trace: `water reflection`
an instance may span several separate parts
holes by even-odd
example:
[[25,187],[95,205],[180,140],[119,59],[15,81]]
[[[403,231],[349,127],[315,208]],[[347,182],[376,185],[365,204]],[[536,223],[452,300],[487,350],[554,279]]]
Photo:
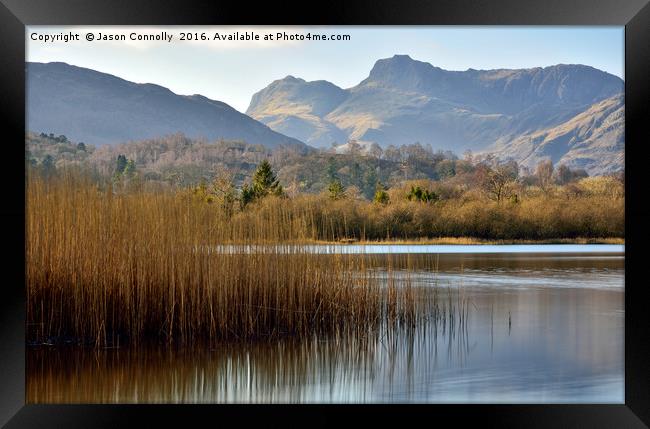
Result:
[[605,257],[594,255],[557,255],[543,259],[526,255],[407,255],[386,264],[374,255],[376,275],[403,270],[418,288],[437,288],[439,312],[415,328],[383,329],[372,332],[343,332],[331,337],[301,340],[289,339],[271,342],[220,344],[183,349],[159,345],[115,349],[91,350],[72,347],[29,347],[27,391],[29,403],[161,403],[176,402],[180,403],[431,402],[623,402],[623,347],[624,331],[623,256]]

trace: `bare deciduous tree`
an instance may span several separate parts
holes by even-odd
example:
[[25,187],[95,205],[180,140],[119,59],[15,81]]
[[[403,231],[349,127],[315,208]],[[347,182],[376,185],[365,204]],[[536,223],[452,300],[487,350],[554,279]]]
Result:
[[518,164],[514,161],[500,162],[494,158],[489,158],[489,162],[484,162],[478,166],[477,172],[481,186],[489,198],[499,202],[512,196],[517,184],[518,176]]
[[553,184],[553,177],[554,169],[552,161],[549,159],[539,162],[537,165],[535,173],[538,183],[539,187],[546,193],[549,191]]

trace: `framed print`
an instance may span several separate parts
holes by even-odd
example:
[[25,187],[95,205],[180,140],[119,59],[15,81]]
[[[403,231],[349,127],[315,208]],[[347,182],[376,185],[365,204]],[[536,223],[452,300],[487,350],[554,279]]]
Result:
[[3,215],[7,255],[1,331],[2,384],[1,422],[8,427],[125,427],[199,424],[334,425],[359,417],[367,424],[403,422],[405,416],[504,427],[647,427],[650,417],[648,378],[648,322],[642,277],[648,212],[644,209],[650,10],[645,0],[572,4],[437,2],[344,3],[311,16],[287,5],[205,4],[3,1],[1,19],[3,117],[6,123]]

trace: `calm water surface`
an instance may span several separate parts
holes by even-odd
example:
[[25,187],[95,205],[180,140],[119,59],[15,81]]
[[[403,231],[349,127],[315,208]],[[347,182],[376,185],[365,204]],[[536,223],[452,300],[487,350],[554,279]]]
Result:
[[572,403],[624,403],[624,246],[580,245],[485,246],[361,246],[312,247],[314,252],[347,252],[379,255],[376,276],[386,275],[380,256],[387,252],[409,254],[410,282],[421,288],[438,288],[441,299],[451,297],[451,303],[463,296],[469,302],[465,324],[452,323],[454,308],[443,321],[387,334],[383,331],[360,335],[343,333],[335,337],[221,345],[181,349],[160,346],[95,350],[66,347],[29,347],[28,352],[27,402],[181,402],[185,403],[256,402],[401,402]]

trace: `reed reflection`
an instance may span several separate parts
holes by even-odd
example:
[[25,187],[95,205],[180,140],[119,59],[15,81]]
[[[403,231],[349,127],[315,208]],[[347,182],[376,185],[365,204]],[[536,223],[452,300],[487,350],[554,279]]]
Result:
[[100,349],[81,349],[77,347],[32,348],[28,356],[28,397],[32,403],[132,403],[299,402],[362,402],[376,396],[377,389],[390,393],[391,385],[414,386],[418,378],[434,370],[439,353],[444,351],[450,359],[461,359],[469,352],[466,328],[458,315],[453,318],[447,310],[417,327],[410,325],[381,328],[370,332],[342,331],[332,336],[303,339],[289,338],[274,341],[231,342],[199,347],[180,348],[157,345]]

